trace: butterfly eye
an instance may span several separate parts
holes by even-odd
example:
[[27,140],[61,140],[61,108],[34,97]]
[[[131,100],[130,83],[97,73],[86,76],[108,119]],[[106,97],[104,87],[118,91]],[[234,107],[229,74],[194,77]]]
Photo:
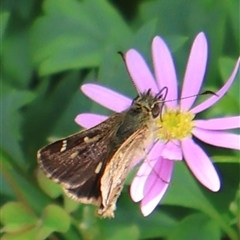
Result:
[[158,117],[160,113],[160,109],[159,104],[155,103],[152,107],[151,111],[152,113],[153,118],[154,118]]

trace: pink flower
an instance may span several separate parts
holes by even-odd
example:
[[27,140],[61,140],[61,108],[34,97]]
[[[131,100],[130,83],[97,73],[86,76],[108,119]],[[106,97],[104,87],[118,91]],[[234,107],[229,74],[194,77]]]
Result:
[[[210,159],[201,147],[196,144],[192,138],[194,136],[204,142],[214,146],[240,150],[240,136],[236,134],[225,131],[226,130],[240,127],[240,116],[236,116],[203,120],[196,120],[195,115],[212,106],[223,97],[232,84],[239,68],[240,59],[239,58],[231,75],[225,84],[220,90],[216,92],[217,96],[211,96],[205,101],[194,107],[192,107],[197,97],[184,99],[184,97],[195,95],[199,93],[203,80],[205,72],[207,60],[207,42],[204,33],[199,33],[193,43],[187,65],[180,98],[178,95],[177,79],[173,62],[169,49],[163,40],[158,35],[153,39],[152,46],[152,54],[154,69],[154,77],[141,55],[135,49],[130,49],[125,56],[126,64],[131,77],[139,92],[146,92],[150,87],[153,93],[158,93],[165,85],[168,89],[168,93],[165,105],[166,107],[158,121],[159,128],[157,136],[157,140],[146,158],[141,165],[131,185],[131,196],[133,200],[137,202],[141,201],[141,210],[144,216],[149,215],[157,205],[163,196],[170,182],[173,168],[174,161],[185,159],[188,166],[197,179],[206,187],[213,191],[218,191],[220,187],[220,181],[217,173]],[[80,89],[89,97],[100,104],[116,112],[121,112],[130,106],[132,101],[130,98],[104,87],[94,84],[86,84]],[[103,116],[85,113],[77,116],[75,120],[78,124],[86,128],[89,128],[105,120],[108,116]],[[180,101],[168,101],[172,99],[180,99]]]

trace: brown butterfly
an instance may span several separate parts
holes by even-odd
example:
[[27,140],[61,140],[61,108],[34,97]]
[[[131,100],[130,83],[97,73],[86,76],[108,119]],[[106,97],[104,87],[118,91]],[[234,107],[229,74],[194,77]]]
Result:
[[132,105],[127,109],[120,113],[115,113],[106,120],[96,126],[52,143],[44,147],[38,151],[38,162],[40,167],[47,177],[60,184],[68,196],[80,202],[87,204],[95,204],[98,208],[97,214],[103,217],[114,217],[114,211],[116,208],[116,202],[121,192],[132,162],[136,159],[144,158],[148,146],[154,139],[155,128],[157,128],[155,119],[160,116],[167,93],[167,88],[163,88],[158,94],[153,95],[150,89],[146,92],[141,94],[133,100]]

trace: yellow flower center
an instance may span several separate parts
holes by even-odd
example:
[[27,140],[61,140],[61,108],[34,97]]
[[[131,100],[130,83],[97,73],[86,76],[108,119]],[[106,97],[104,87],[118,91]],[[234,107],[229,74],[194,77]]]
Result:
[[192,121],[195,116],[195,115],[190,112],[180,112],[179,110],[173,109],[167,109],[157,121],[157,125],[159,128],[157,135],[158,138],[162,140],[168,141],[173,140],[181,140],[186,137],[191,135],[192,127],[193,129],[194,125]]

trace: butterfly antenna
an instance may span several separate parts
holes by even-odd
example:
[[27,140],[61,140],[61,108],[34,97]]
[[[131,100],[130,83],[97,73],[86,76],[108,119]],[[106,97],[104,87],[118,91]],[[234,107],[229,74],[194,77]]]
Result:
[[162,88],[156,96],[157,101],[155,102],[159,103],[160,113],[160,118],[162,121],[162,114],[164,106],[165,101],[166,103],[166,99],[168,92],[168,86],[167,88],[166,86]]
[[159,102],[165,102],[166,98],[168,94],[168,86],[167,88],[166,86],[162,88],[159,92],[156,97],[161,101]]
[[202,92],[201,93],[188,96],[180,98],[181,99],[177,99],[165,100],[165,102],[170,102],[179,100],[186,99],[198,96],[207,95],[214,95],[218,97],[218,96],[215,92],[208,90]]

